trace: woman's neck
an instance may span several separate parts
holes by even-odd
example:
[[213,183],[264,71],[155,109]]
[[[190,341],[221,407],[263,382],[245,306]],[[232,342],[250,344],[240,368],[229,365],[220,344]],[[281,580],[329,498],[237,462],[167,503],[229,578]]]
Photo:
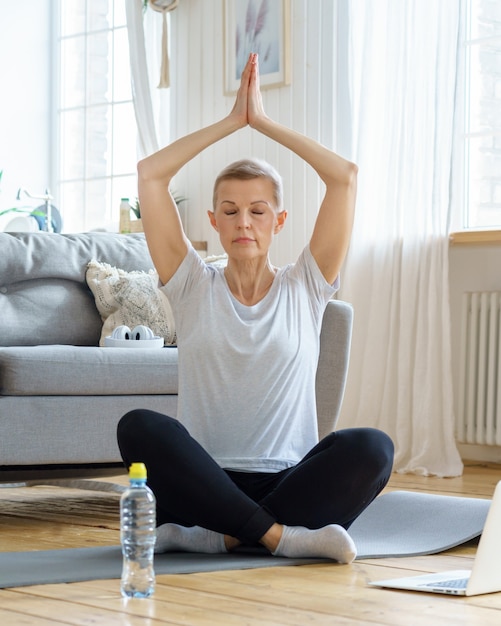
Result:
[[277,270],[270,264],[268,257],[263,261],[259,259],[254,259],[246,261],[237,261],[230,259],[224,273],[228,286],[233,296],[240,302],[245,305],[250,306],[256,304],[264,298],[271,288]]

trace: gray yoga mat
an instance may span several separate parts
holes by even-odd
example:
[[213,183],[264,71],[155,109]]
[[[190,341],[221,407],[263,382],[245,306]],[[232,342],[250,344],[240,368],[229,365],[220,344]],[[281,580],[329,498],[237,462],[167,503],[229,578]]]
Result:
[[[355,522],[349,531],[357,546],[359,559],[414,556],[437,553],[459,545],[481,535],[491,500],[443,496],[401,491],[396,491],[379,496]],[[77,582],[86,580],[119,578],[121,573],[121,553],[119,545],[109,547],[84,548],[44,551],[0,553],[0,588],[42,584]],[[173,574],[292,565],[300,565],[325,562],[325,559],[288,559],[275,557],[255,551],[213,555],[186,553],[168,553],[155,556],[155,570],[157,574]]]

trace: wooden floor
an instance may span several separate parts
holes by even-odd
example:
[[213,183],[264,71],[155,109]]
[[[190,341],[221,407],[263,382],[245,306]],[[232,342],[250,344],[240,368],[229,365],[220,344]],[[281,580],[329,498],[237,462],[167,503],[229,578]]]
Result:
[[[417,626],[451,625],[486,626],[501,624],[501,593],[465,598],[376,589],[366,586],[369,580],[450,569],[463,569],[471,566],[477,545],[472,543],[446,553],[424,557],[357,561],[350,565],[329,564],[182,575],[158,575],[155,595],[151,599],[126,601],[120,598],[118,580],[27,587],[0,590],[0,622],[1,626],[20,625],[53,626],[57,624],[151,626],[159,624],[227,625],[294,625],[301,626],[327,624],[339,626],[374,625]],[[0,551],[10,551],[112,545],[119,543],[118,495],[44,486],[25,488],[0,488]],[[501,466],[468,464],[462,478],[442,479],[393,475],[388,489],[414,490],[449,495],[490,498],[496,484],[501,478]]]

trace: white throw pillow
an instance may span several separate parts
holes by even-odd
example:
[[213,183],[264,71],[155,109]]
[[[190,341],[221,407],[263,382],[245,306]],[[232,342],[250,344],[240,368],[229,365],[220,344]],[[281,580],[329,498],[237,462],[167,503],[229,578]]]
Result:
[[105,263],[93,260],[88,263],[86,274],[86,281],[95,298],[96,306],[104,323],[99,344],[104,346],[104,338],[111,335],[114,328],[121,325],[125,325],[131,328],[137,325],[145,325],[152,329],[155,335],[164,338],[165,345],[175,345],[176,341],[175,323],[171,307],[167,297],[158,287],[158,275],[153,270],[149,272],[135,271],[128,272]]

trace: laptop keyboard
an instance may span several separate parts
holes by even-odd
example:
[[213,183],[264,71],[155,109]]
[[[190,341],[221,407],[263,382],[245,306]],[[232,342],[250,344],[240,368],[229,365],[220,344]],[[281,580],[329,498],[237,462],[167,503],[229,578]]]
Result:
[[426,586],[438,588],[454,588],[459,589],[466,588],[469,578],[464,578],[460,579],[456,579],[444,581],[440,581],[432,583],[428,583]]

